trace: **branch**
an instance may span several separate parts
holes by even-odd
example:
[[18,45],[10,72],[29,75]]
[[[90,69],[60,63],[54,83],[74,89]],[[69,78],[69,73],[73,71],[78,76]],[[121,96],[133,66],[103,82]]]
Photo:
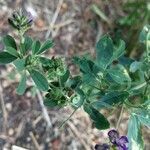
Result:
[[36,90],[37,94],[37,95],[41,108],[42,108],[43,116],[44,117],[46,122],[47,122],[47,127],[50,128],[52,127],[52,124],[50,118],[48,114],[48,112],[46,108],[43,103],[43,98],[39,90],[37,88],[37,92]]

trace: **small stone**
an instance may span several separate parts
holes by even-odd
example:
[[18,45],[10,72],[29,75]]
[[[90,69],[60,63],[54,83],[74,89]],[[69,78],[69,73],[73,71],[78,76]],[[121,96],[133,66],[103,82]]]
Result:
[[29,99],[32,95],[31,92],[27,92],[26,95]]
[[12,104],[10,103],[6,103],[5,106],[8,112],[12,111]]
[[9,85],[8,81],[4,80],[2,84],[3,86],[3,88],[5,88],[9,86]]
[[63,3],[61,7],[61,13],[65,13],[68,9],[68,7],[67,3]]
[[14,131],[11,127],[8,131],[8,135],[11,136],[14,134]]
[[35,23],[38,28],[41,28],[45,26],[45,24],[43,20],[41,19],[37,19]]
[[29,137],[27,137],[27,141],[30,142],[31,140],[31,138]]

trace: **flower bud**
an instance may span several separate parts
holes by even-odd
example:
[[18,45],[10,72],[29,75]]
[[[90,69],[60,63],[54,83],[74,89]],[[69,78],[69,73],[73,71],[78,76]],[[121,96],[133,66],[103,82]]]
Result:
[[12,17],[8,18],[8,21],[11,26],[16,29],[23,32],[27,31],[31,26],[33,22],[33,19],[30,13],[26,11],[19,10],[19,11],[14,12],[12,15]]

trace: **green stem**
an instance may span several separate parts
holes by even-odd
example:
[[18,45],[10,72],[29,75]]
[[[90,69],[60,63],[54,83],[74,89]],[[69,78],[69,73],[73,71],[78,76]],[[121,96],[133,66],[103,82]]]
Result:
[[149,84],[147,82],[147,84],[144,90],[143,96],[145,96],[146,95]]
[[124,103],[130,107],[137,108],[144,108],[140,105],[142,104],[138,105],[134,105],[127,101],[124,101]]
[[24,42],[24,35],[23,37],[24,34],[20,31],[18,32],[20,39],[20,43],[19,47],[20,51],[19,51],[21,59],[22,57],[23,59],[23,53],[21,51],[21,44],[25,43]]
[[78,109],[79,108],[75,109],[67,119],[63,121],[61,125],[58,127],[61,128],[65,125],[67,121],[71,119],[71,118],[75,113]]
[[150,31],[148,31],[146,38],[146,52],[148,61],[150,62],[150,57],[149,54],[150,56],[149,52],[150,54],[149,49],[149,43]]
[[147,82],[143,82],[143,83],[132,88],[131,91],[138,90],[144,87],[145,85],[146,87]]

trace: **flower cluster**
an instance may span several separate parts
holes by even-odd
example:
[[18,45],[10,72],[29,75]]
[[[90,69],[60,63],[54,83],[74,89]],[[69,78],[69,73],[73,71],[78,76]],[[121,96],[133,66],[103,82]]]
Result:
[[116,130],[112,129],[114,130],[110,130],[108,133],[108,136],[111,143],[112,144],[105,144],[107,143],[100,145],[101,144],[96,144],[95,146],[95,150],[110,150],[112,148],[117,148],[119,150],[128,150],[127,144],[128,142],[128,140],[126,136],[119,136],[119,134]]
[[20,10],[21,11],[17,11],[12,14],[12,17],[8,18],[8,22],[9,22],[11,26],[20,31],[25,31],[29,28],[30,28],[33,22],[33,18],[31,14],[32,13],[30,13],[26,11]]

